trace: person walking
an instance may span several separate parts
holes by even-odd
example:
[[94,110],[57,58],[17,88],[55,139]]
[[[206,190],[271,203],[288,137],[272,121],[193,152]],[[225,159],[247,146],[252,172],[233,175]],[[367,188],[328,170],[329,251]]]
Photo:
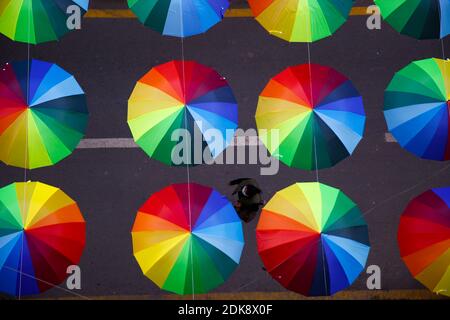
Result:
[[234,203],[234,206],[241,220],[247,223],[251,222],[256,216],[259,212],[264,203],[262,196],[262,191],[259,186],[255,179],[248,178],[240,178],[229,182],[229,186],[236,186],[232,194],[236,199]]

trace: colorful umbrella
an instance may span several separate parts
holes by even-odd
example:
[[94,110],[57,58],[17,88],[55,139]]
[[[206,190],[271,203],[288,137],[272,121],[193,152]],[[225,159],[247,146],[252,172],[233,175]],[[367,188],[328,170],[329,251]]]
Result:
[[[172,61],[155,67],[142,78],[138,82],[129,100],[128,121],[134,138],[137,143],[149,156],[170,165],[202,164],[205,159],[202,154],[207,154],[215,158],[232,142],[237,125],[237,103],[231,89],[224,78],[212,69],[195,62]],[[172,154],[178,155],[176,147],[181,145],[186,153],[181,152],[183,161],[174,161]],[[186,129],[179,132],[179,139],[173,136],[180,129]],[[203,141],[194,140],[197,136],[204,137]]]
[[367,225],[359,209],[344,193],[339,190],[320,183],[297,183],[276,193],[263,209],[257,228],[257,240],[258,250],[266,268],[273,278],[288,289],[307,296],[331,295],[350,286],[364,268],[370,248]]
[[187,37],[204,33],[223,19],[225,13],[229,6],[229,0],[128,0],[129,7],[143,24],[164,35],[180,37]]
[[0,160],[9,165],[31,169],[52,165],[58,162],[71,154],[83,136],[87,123],[88,115],[85,94],[73,76],[54,64],[37,60],[9,63],[0,70]]
[[205,293],[222,284],[231,274],[239,263],[242,250],[244,245],[242,225],[233,207],[226,198],[213,189],[195,183],[171,185],[152,195],[139,211],[132,231],[134,254],[144,274],[161,288],[179,294],[195,294]]
[[402,147],[422,158],[442,161],[450,159],[449,129],[450,85],[450,62],[438,59],[428,59],[414,62],[397,72],[385,92],[384,113],[389,130]]
[[401,255],[411,274],[420,282],[432,291],[443,295],[450,296],[450,188],[439,188],[426,191],[412,200],[407,207],[401,217],[398,232],[398,242]]
[[376,5],[380,8],[381,14],[386,21],[397,31],[403,34],[419,39],[436,39],[443,38],[450,33],[450,1],[446,0],[375,0]]
[[40,293],[62,283],[67,276],[67,266],[75,265],[79,262],[85,243],[85,222],[76,203],[61,190],[51,186],[37,182],[28,182],[26,183],[14,183],[0,189],[0,291],[14,296],[31,295]]
[[14,41],[36,44],[57,40],[70,31],[68,21],[73,13],[69,8],[74,5],[78,6],[82,15],[87,12],[89,5],[89,0],[2,0],[0,3],[0,32]]
[[332,35],[347,19],[349,15],[353,4],[353,0],[248,0],[249,4],[256,19],[269,33],[290,42],[313,42]]
[[256,116],[256,121],[260,138],[273,156],[279,158],[285,165],[309,170],[330,167],[352,154],[363,135],[365,123],[365,115],[361,96],[352,84],[345,76],[330,68],[318,65],[305,64],[288,68],[273,78],[268,84],[260,96]]

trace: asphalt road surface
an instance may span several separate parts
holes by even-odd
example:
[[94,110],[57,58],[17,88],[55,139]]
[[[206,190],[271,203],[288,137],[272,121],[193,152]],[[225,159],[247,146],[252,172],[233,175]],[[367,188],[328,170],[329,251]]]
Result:
[[[400,257],[395,239],[400,215],[410,199],[430,188],[450,185],[450,163],[421,160],[401,148],[397,143],[385,142],[386,126],[382,111],[384,90],[395,72],[414,60],[443,56],[441,40],[418,41],[399,34],[385,23],[380,30],[367,30],[365,16],[352,16],[334,36],[310,45],[312,62],[330,66],[347,75],[363,95],[367,121],[365,135],[354,154],[334,167],[319,171],[319,181],[341,189],[356,202],[364,213],[370,229],[371,250],[367,265],[379,265],[382,271],[382,289],[387,290],[410,290],[423,287],[411,277]],[[98,149],[78,149],[69,157],[55,166],[26,172],[26,179],[44,182],[61,188],[78,202],[87,222],[87,243],[80,265],[82,272],[82,290],[76,292],[84,296],[143,295],[159,297],[165,293],[143,276],[133,256],[130,232],[137,210],[151,194],[170,184],[187,181],[186,168],[171,168],[149,158],[138,148],[102,148]],[[73,74],[87,93],[90,117],[86,138],[130,138],[131,134],[126,122],[128,98],[137,80],[153,66],[181,57],[181,41],[175,38],[163,37],[142,25],[135,19],[83,19],[82,30],[66,35],[60,42],[31,46],[32,58],[55,62]],[[255,128],[254,115],[259,94],[270,78],[288,66],[307,63],[307,44],[290,44],[269,35],[253,18],[227,18],[205,34],[184,40],[185,57],[215,68],[230,82],[239,103],[239,124],[242,129]],[[281,166],[276,176],[260,176],[260,165],[230,165],[200,166],[190,169],[191,181],[209,185],[230,196],[227,182],[233,178],[248,176],[256,178],[263,187],[266,199],[270,198],[276,191],[296,182],[315,181],[315,173]],[[286,292],[283,288],[264,271],[256,250],[255,222],[245,226],[246,244],[239,267],[224,285],[216,289],[215,293]],[[27,46],[0,36],[0,63],[27,58]],[[24,170],[0,165],[0,186],[24,179]],[[126,8],[125,1],[99,1],[92,2],[92,8],[109,9]],[[72,297],[71,293],[56,288],[38,297]],[[349,290],[354,291],[366,289],[367,274],[363,273]],[[443,44],[446,52],[450,53],[450,42],[448,38]],[[246,6],[242,1],[234,1],[236,7]],[[356,5],[367,5],[369,1],[356,1]]]

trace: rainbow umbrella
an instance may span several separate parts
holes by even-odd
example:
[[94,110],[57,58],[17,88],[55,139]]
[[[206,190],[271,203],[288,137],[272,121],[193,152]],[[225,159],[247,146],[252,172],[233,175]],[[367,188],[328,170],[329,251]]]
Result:
[[397,31],[403,34],[419,39],[436,39],[443,38],[450,33],[450,2],[447,0],[374,0],[378,6],[384,19]]
[[331,295],[346,288],[352,284],[364,268],[370,248],[367,225],[359,209],[354,202],[339,190],[320,183],[296,183],[276,193],[263,209],[256,231],[258,251],[267,270],[273,278],[288,289],[307,296],[314,296]]
[[71,10],[67,10],[72,6],[78,6],[80,14],[84,15],[87,11],[89,6],[89,0],[2,0],[0,3],[0,32],[14,41],[36,44],[57,40],[70,31],[67,23],[75,12]]
[[70,155],[83,136],[87,124],[88,114],[85,95],[74,77],[55,64],[36,60],[9,63],[0,70],[0,160],[9,165],[31,169],[53,165]]
[[290,42],[306,42],[310,43],[332,35],[338,29],[342,26],[347,19],[350,13],[353,4],[353,0],[248,0],[249,4],[256,19],[269,33],[280,38]]
[[389,130],[403,148],[422,158],[442,161],[450,159],[449,129],[450,87],[450,61],[432,58],[413,62],[400,71],[396,73],[385,92],[384,107],[384,113]]
[[128,6],[144,25],[164,35],[179,37],[187,37],[204,33],[223,19],[225,13],[229,6],[229,0],[128,0]]
[[62,283],[67,276],[67,267],[78,264],[85,244],[85,222],[76,203],[61,190],[51,186],[37,182],[28,182],[26,183],[14,183],[0,189],[0,291],[12,295],[17,296],[38,294]]
[[408,205],[401,217],[398,232],[398,242],[401,255],[411,274],[420,282],[432,291],[443,295],[450,296],[450,187],[429,190],[414,198]]
[[[134,138],[137,143],[149,156],[169,165],[201,164],[206,160],[201,154],[209,154],[211,159],[216,158],[232,142],[237,125],[237,103],[232,91],[225,79],[212,69],[195,62],[172,61],[155,67],[137,82],[128,104],[128,122]],[[173,155],[182,155],[176,162]],[[181,153],[177,147],[182,146]]]
[[188,184],[175,184],[167,187],[151,196],[138,212],[132,231],[134,254],[144,274],[162,289],[179,294],[195,294],[205,293],[222,284],[231,274],[239,263],[244,244],[242,226],[239,218],[230,202],[218,192],[210,188],[194,183]]
[[288,68],[273,78],[261,93],[256,114],[256,121],[260,138],[271,154],[289,166],[308,170],[325,168],[330,167],[352,154],[363,135],[365,123],[365,115],[361,96],[352,84],[345,76],[330,68],[313,64],[305,64]]

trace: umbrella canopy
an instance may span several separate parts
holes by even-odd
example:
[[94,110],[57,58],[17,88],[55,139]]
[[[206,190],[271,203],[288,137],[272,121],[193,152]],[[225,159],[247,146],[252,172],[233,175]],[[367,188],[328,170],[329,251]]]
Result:
[[413,62],[400,71],[396,73],[385,92],[384,107],[384,113],[389,130],[403,148],[422,158],[442,161],[450,159],[449,129],[450,87],[450,61],[432,58]]
[[[151,157],[169,165],[194,164],[204,163],[205,158],[201,154],[207,154],[215,159],[232,142],[237,125],[238,118],[237,111],[237,103],[232,91],[225,79],[212,69],[192,61],[173,61],[155,67],[138,81],[130,97],[128,105],[128,122],[134,138],[138,145]],[[182,164],[174,160],[172,155],[177,145],[181,145],[185,152]],[[172,136],[180,129],[186,129],[180,135],[179,140]],[[198,136],[203,137],[202,141],[193,140]]]
[[229,0],[128,0],[128,6],[144,25],[164,35],[179,37],[187,37],[204,33],[223,19],[225,13],[229,6]]
[[89,6],[89,0],[2,0],[0,3],[0,32],[14,41],[36,44],[57,40],[70,31],[67,24],[70,14],[66,12],[69,7],[75,5],[80,8],[80,13],[84,15],[87,11]]
[[347,20],[353,4],[353,0],[248,0],[249,4],[256,19],[270,34],[290,42],[306,42],[310,43],[332,35]]
[[74,77],[55,64],[36,60],[9,63],[0,70],[0,160],[9,165],[31,169],[53,165],[70,155],[84,135],[87,124],[88,114],[85,94]]
[[450,187],[429,190],[414,198],[408,205],[401,217],[398,232],[398,242],[401,255],[411,274],[420,282],[432,291],[443,295],[450,296]]
[[288,166],[309,170],[331,167],[343,159],[352,154],[363,135],[365,124],[365,115],[361,96],[349,80],[337,71],[327,67],[311,64],[305,64],[288,68],[273,78],[260,95],[256,116],[256,121],[260,138],[273,156],[278,158]]
[[397,31],[403,34],[419,39],[436,39],[443,38],[450,33],[450,2],[447,0],[374,0],[380,9],[382,17]]
[[85,244],[85,222],[76,203],[61,190],[51,186],[37,182],[28,182],[26,183],[14,183],[0,189],[0,291],[15,296],[31,295],[40,293],[62,283],[67,276],[67,267],[78,264]]
[[346,288],[353,283],[365,266],[370,248],[367,225],[359,209],[344,193],[339,190],[320,183],[297,183],[276,193],[263,209],[256,229],[258,250],[266,268],[273,278],[288,289],[307,296],[316,296],[331,295]]
[[205,293],[224,283],[239,263],[244,244],[242,226],[239,218],[230,202],[223,196],[213,189],[194,183],[189,184],[175,184],[167,187],[151,196],[138,212],[132,231],[134,254],[144,274],[162,289],[179,294],[195,294]]

